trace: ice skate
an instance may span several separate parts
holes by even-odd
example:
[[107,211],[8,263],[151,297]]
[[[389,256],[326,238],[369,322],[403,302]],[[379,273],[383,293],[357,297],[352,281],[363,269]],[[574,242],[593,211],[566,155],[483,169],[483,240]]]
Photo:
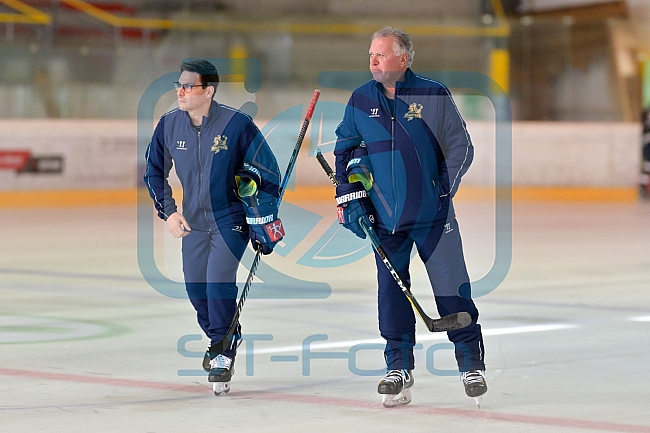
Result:
[[411,388],[414,382],[412,375],[410,370],[389,370],[379,384],[377,389],[378,393],[382,395],[382,403],[384,407],[391,408],[400,405],[405,405],[411,402]]
[[208,376],[208,381],[213,383],[213,391],[215,395],[222,396],[230,391],[230,384],[231,378],[234,374],[234,358],[230,358],[220,354],[210,360],[210,368]]
[[210,346],[207,347],[202,363],[202,368],[207,372],[211,371],[210,370]]
[[482,397],[487,391],[487,385],[485,379],[485,372],[482,370],[473,370],[471,371],[461,373],[461,380],[465,388],[465,391],[468,396],[474,398],[476,405],[480,408]]

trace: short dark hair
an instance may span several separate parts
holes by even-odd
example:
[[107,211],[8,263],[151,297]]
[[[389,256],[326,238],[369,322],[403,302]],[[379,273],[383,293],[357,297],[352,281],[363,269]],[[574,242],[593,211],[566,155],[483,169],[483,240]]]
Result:
[[212,86],[214,89],[213,99],[219,83],[219,76],[216,67],[208,61],[203,59],[197,59],[195,60],[187,60],[182,62],[180,68],[180,72],[187,71],[199,74],[202,86]]

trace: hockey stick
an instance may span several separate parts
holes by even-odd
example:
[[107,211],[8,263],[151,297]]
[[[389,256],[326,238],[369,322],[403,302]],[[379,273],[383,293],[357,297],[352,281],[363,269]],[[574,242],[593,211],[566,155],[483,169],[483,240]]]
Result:
[[[209,348],[209,352],[221,354],[232,341],[239,322],[239,318],[256,272],[262,254],[262,246],[258,245],[248,276],[238,302],[237,307],[230,326],[227,333],[223,339]],[[278,207],[279,207],[288,183],[296,163],[300,149],[313,114],[315,106],[319,98],[320,94],[320,90],[315,90],[304,120],[291,157],[284,176],[281,183],[278,201]],[[204,369],[209,370],[209,359],[207,359],[208,365],[206,365],[207,352],[203,364]]]
[[[451,331],[463,328],[469,325],[472,320],[470,315],[466,312],[454,313],[437,319],[433,319],[428,316],[420,305],[411,291],[409,286],[400,276],[395,269],[381,245],[373,227],[367,224],[365,218],[361,217],[359,220],[359,224],[372,243],[373,247],[415,310],[424,322],[430,332],[440,332]],[[334,185],[338,186],[339,182],[335,177],[332,169],[319,150],[317,150],[316,157],[322,167]]]

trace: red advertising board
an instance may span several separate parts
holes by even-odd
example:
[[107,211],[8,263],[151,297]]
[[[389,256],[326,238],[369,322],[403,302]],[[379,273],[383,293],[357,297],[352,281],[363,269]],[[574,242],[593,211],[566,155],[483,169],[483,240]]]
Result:
[[17,171],[19,171],[25,166],[31,155],[29,151],[19,150],[0,150],[0,169],[7,169]]

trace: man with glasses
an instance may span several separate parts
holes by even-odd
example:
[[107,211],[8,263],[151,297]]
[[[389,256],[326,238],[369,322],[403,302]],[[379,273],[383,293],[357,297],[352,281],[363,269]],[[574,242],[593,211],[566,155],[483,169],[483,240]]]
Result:
[[[198,323],[210,341],[202,367],[209,372],[208,381],[213,382],[215,395],[223,395],[229,391],[238,341],[242,335],[239,324],[230,344],[223,353],[217,353],[210,348],[225,337],[235,314],[237,293],[236,272],[249,239],[256,250],[260,248],[263,254],[269,254],[284,234],[277,207],[281,177],[276,160],[269,146],[251,118],[242,112],[213,100],[220,80],[214,65],[205,60],[192,60],[181,63],[179,80],[175,84],[179,108],[172,110],[161,117],[146,152],[146,170],[144,180],[159,216],[166,221],[170,233],[177,238],[182,238],[182,259],[186,290],[197,315]],[[182,213],[177,207],[168,179],[172,164],[180,180],[183,192]]]

